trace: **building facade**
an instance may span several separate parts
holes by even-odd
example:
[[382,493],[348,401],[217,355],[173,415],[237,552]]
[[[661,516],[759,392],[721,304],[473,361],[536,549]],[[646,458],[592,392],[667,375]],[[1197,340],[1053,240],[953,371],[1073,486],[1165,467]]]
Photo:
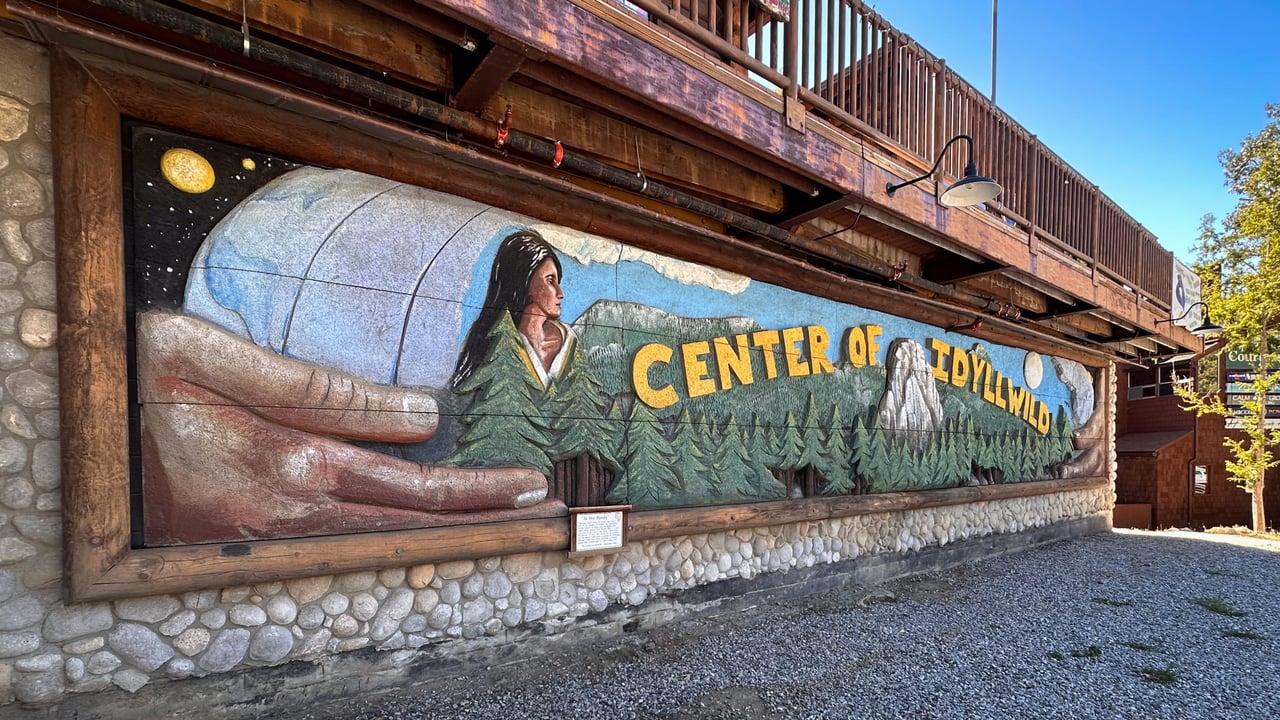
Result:
[[[547,1],[534,14],[495,4],[319,3],[296,17],[282,4],[260,3],[240,26],[220,4],[80,2],[74,14],[37,2],[9,2],[0,32],[0,413],[0,707],[127,715],[134,698],[205,714],[220,685],[249,671],[263,697],[312,698],[410,681],[416,664],[574,632],[626,632],[732,596],[841,581],[870,581],[1110,527],[1115,487],[1117,365],[1152,347],[1184,350],[1195,338],[1155,322],[1168,314],[1167,253],[1105,197],[1058,200],[1036,178],[1073,171],[1045,149],[997,139],[1032,137],[1006,117],[976,134],[987,159],[1023,169],[999,203],[948,209],[936,195],[958,172],[886,195],[884,185],[915,175],[950,129],[912,137],[911,102],[945,77],[905,75],[900,37],[859,2],[847,7],[889,44],[859,45],[862,61],[819,82],[768,69],[761,37],[780,21],[754,3],[718,17],[687,8]],[[1073,256],[1091,243],[1154,267]],[[693,52],[701,44],[720,48],[737,66]],[[743,67],[787,86],[767,91]]]

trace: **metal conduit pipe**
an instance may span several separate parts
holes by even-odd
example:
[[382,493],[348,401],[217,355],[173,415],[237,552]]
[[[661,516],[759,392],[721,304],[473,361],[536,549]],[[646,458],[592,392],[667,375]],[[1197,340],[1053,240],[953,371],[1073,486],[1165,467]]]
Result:
[[[314,97],[267,80],[255,78],[241,71],[191,57],[118,34],[105,32],[73,20],[45,3],[19,0],[10,4],[12,14],[66,32],[71,33],[209,76],[242,88],[269,92],[320,112],[337,113],[346,119],[350,127],[376,131],[385,136],[395,136],[407,146],[438,152],[444,145],[463,155],[471,155],[477,161],[498,162],[453,143],[424,134],[403,125],[352,110],[336,108]],[[561,190],[590,198],[606,206],[625,206],[629,212],[660,220],[691,233],[735,246],[746,247],[781,264],[794,266],[798,271],[819,274],[832,284],[875,289],[879,286],[811,265],[799,259],[747,244],[742,239],[726,236],[596,192],[555,178],[541,178],[552,186],[562,185]],[[1112,353],[1108,347],[1089,348],[1043,333],[1025,325],[1004,320],[998,317],[987,318],[991,324],[1018,336],[1036,340],[1060,351],[1082,353],[1092,357],[1120,363],[1133,363],[1130,359]],[[962,312],[972,312],[938,300],[921,297],[917,302],[935,309]],[[50,13],[31,12],[26,5],[38,5]],[[535,179],[531,170],[517,170],[517,174]]]
[[[251,58],[277,66],[411,114],[430,122],[442,124],[485,142],[493,143],[498,137],[498,125],[393,86],[323,62],[268,41],[245,37],[238,31],[148,0],[89,0],[93,4],[206,43],[229,52],[245,52]],[[871,261],[844,250],[813,241],[757,219],[647,179],[642,176],[562,149],[557,143],[508,129],[502,146],[551,164],[560,155],[559,167],[633,193],[642,195],[682,208],[758,236],[839,262],[864,273],[885,279],[932,296],[937,296],[984,311],[991,298],[929,281],[897,267]]]

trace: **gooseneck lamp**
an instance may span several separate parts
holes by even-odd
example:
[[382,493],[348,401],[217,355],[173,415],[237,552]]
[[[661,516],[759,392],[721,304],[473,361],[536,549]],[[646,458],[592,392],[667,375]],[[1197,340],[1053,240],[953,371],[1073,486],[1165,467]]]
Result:
[[946,207],[967,207],[981,204],[995,199],[1003,190],[997,182],[990,178],[978,175],[973,155],[973,139],[964,133],[949,139],[940,152],[932,168],[926,173],[913,179],[897,184],[890,183],[886,185],[886,193],[892,197],[897,190],[921,181],[933,175],[936,171],[947,151],[957,141],[962,139],[968,142],[969,154],[963,177],[944,191],[939,197],[939,202]]
[[1156,325],[1167,322],[1170,323],[1175,323],[1185,318],[1198,306],[1205,306],[1206,310],[1204,317],[1200,325],[1189,330],[1194,335],[1201,337],[1220,334],[1224,328],[1210,320],[1205,301],[1197,301],[1189,306],[1180,316],[1156,321]]

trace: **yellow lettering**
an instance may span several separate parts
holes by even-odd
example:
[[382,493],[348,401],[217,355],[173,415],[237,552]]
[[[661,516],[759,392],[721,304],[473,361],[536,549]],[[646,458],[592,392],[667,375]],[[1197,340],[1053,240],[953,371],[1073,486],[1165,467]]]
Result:
[[730,345],[728,338],[718,337],[713,340],[713,348],[717,363],[718,375],[720,379],[720,390],[728,390],[733,386],[731,376],[737,377],[738,385],[751,385],[753,381],[753,371],[749,352],[747,335],[741,334],[734,337],[736,349]]
[[1044,435],[1048,433],[1050,426],[1050,412],[1046,403],[1039,403],[1038,423],[1036,428],[1040,434]]
[[854,327],[847,330],[845,341],[847,358],[851,366],[855,368],[861,368],[867,364],[866,353],[867,349],[865,333],[861,327]]
[[950,383],[954,386],[960,388],[964,387],[967,382],[970,370],[970,360],[969,355],[962,347],[956,346],[952,349],[951,359],[950,378]]
[[830,339],[828,332],[823,326],[812,325],[807,327],[807,353],[810,363],[811,372],[816,375],[835,372],[835,368],[826,354]]
[[1008,409],[1010,413],[1015,416],[1019,416],[1023,413],[1024,403],[1030,405],[1026,401],[1029,394],[1024,388],[1014,386],[1011,379],[1006,378],[1008,394]]
[[643,346],[638,350],[633,361],[632,374],[633,385],[638,399],[654,409],[666,408],[676,403],[678,399],[676,391],[669,385],[655,389],[649,383],[649,370],[655,363],[669,364],[673,355],[672,348],[656,343],[651,343]]
[[989,375],[990,370],[989,363],[980,355],[971,355],[973,374],[971,392],[978,393],[981,385],[985,377]]
[[944,367],[944,362],[948,356],[951,347],[948,343],[936,338],[930,338],[929,341],[932,352],[932,358],[931,367],[933,376],[935,380],[945,382],[947,379],[947,371]]
[[774,379],[778,376],[774,348],[779,344],[780,340],[778,331],[757,331],[751,335],[752,344],[762,350],[765,365],[766,379]]
[[866,330],[868,353],[868,364],[874,367],[877,363],[876,359],[881,346],[875,341],[883,332],[882,327],[877,325],[867,325]]
[[994,383],[994,404],[1001,409],[1007,409],[1007,401],[1005,395],[1006,384],[1005,380],[1000,372],[996,371]]
[[783,349],[789,377],[798,377],[807,376],[810,371],[808,364],[801,359],[801,351],[798,346],[804,339],[803,327],[794,327],[782,330]]
[[992,404],[996,404],[996,397],[995,399],[993,371],[989,363],[985,367],[983,379],[982,397],[984,401]]
[[681,349],[687,388],[689,397],[697,397],[711,393],[715,391],[715,382],[709,375],[705,357],[710,354],[710,345],[706,340],[682,344]]

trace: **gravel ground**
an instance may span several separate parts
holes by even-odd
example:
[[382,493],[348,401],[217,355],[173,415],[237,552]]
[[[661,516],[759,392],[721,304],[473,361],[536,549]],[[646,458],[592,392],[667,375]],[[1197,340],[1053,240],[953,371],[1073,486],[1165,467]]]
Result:
[[733,613],[705,614],[655,630],[518,661],[479,675],[446,679],[410,690],[304,711],[296,720],[390,720],[468,718],[671,718],[681,720],[732,718],[1263,718],[1280,716],[1280,542],[1185,532],[1125,532],[1093,536],[937,573],[901,579],[882,588],[821,594]]

